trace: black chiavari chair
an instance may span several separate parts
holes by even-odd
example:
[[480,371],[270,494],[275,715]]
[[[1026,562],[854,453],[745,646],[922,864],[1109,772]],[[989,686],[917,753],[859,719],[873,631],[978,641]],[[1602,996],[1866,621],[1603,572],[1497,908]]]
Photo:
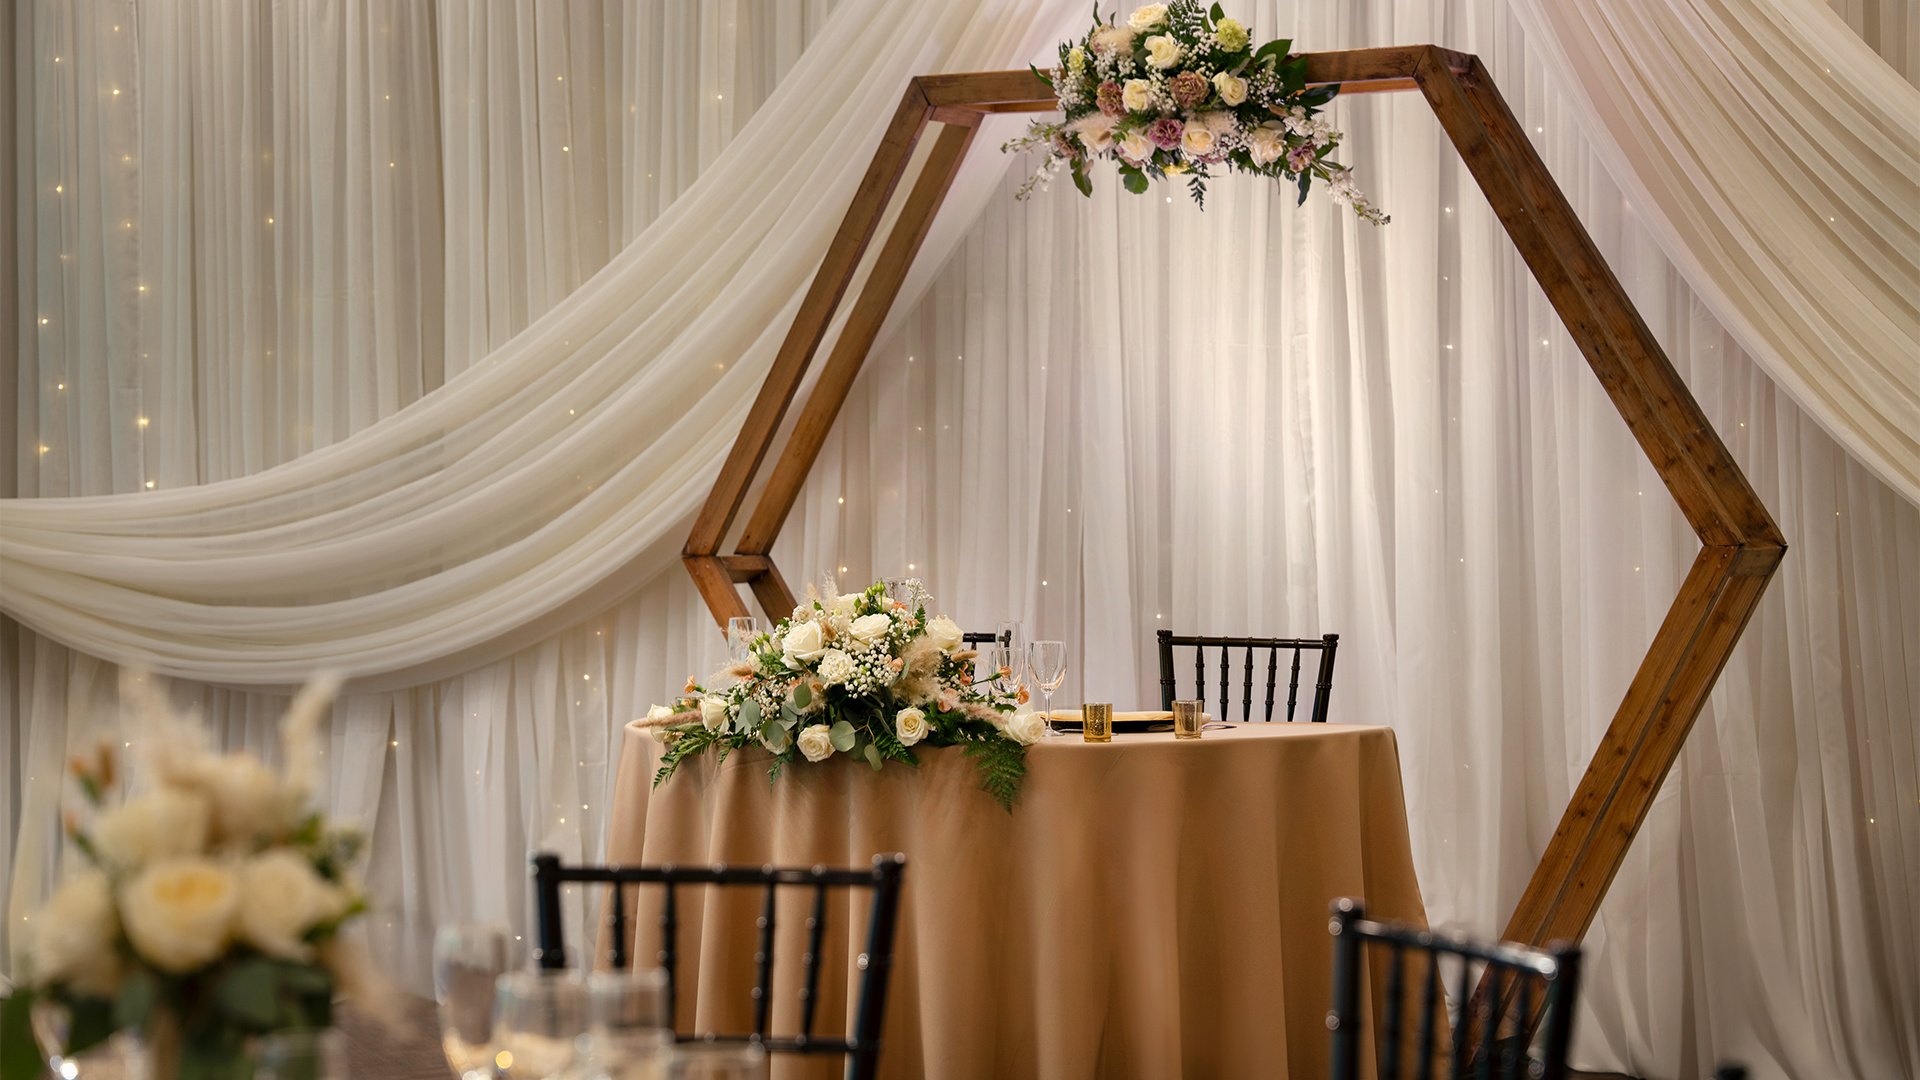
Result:
[[1255,653],[1266,651],[1264,720],[1273,721],[1281,653],[1292,652],[1287,676],[1286,721],[1295,720],[1303,652],[1319,651],[1313,702],[1308,718],[1314,722],[1326,722],[1339,634],[1329,634],[1311,639],[1178,635],[1169,630],[1159,630],[1157,636],[1163,709],[1170,710],[1178,692],[1175,672],[1174,647],[1192,647],[1194,651],[1193,679],[1196,699],[1207,699],[1207,649],[1218,651],[1218,720],[1228,720],[1232,675],[1231,652],[1236,649],[1243,650],[1241,720],[1250,720],[1255,688]]
[[[668,1015],[677,1015],[677,888],[688,885],[761,887],[766,897],[756,925],[759,935],[752,1003],[754,1021],[751,1033],[675,1033],[681,1042],[755,1042],[771,1053],[846,1056],[848,1080],[869,1080],[877,1075],[882,1030],[906,858],[900,853],[876,855],[871,869],[745,867],[619,866],[563,865],[556,855],[540,854],[532,859],[537,915],[535,959],[543,969],[563,969],[566,965],[560,902],[561,886],[568,883],[610,884],[606,921],[610,944],[605,959],[611,968],[622,971],[630,965],[626,885],[656,885],[663,888],[658,960],[666,975]],[[842,1037],[816,1035],[814,1031],[829,888],[871,889],[866,946],[857,963],[862,972],[852,1034]],[[780,1037],[769,1033],[777,899],[780,889],[812,890],[812,911],[805,924],[808,946],[801,958],[804,975],[799,1033]]]
[[[1326,1022],[1332,1032],[1331,1069],[1332,1080],[1355,1080],[1360,1076],[1362,1027],[1360,1005],[1366,945],[1387,949],[1383,1011],[1377,1043],[1379,1080],[1432,1080],[1438,1055],[1445,1054],[1440,1076],[1462,1080],[1565,1080],[1579,971],[1579,948],[1558,943],[1545,951],[1508,943],[1489,943],[1366,919],[1360,902],[1344,898],[1334,902],[1330,926],[1334,950],[1333,1005]],[[1439,964],[1443,957],[1458,963],[1457,1018],[1449,1024],[1450,1040],[1444,1047],[1436,1043],[1436,1019],[1444,1008]],[[1421,987],[1416,998],[1418,1034],[1409,1048],[1405,1032],[1408,968]],[[1529,1034],[1542,1023],[1546,1031],[1539,1060],[1528,1055]],[[1486,996],[1475,996],[1475,980],[1488,972]]]
[[963,643],[969,647],[976,648],[1002,642],[1010,643],[1011,633],[1001,634],[993,632],[965,632],[963,636]]

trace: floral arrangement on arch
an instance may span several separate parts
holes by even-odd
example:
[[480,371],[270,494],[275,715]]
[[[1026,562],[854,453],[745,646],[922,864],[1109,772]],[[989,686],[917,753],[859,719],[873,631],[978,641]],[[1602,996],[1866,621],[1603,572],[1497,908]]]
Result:
[[[367,909],[365,897],[349,868],[363,845],[360,833],[331,825],[310,805],[321,777],[317,725],[334,693],[331,681],[312,684],[294,701],[282,725],[286,764],[278,773],[248,753],[218,754],[205,749],[198,725],[174,713],[150,678],[134,674],[122,678],[122,697],[144,705],[135,725],[148,789],[110,806],[122,770],[111,742],[73,760],[69,769],[88,807],[64,821],[71,848],[84,858],[26,925],[23,980],[4,1004],[4,1026],[11,1037],[31,1026],[65,1056],[84,1052],[122,1031],[138,1033],[151,1073],[162,1080],[251,1076],[248,1042],[252,1036],[330,1027],[336,992],[371,1006],[386,992],[361,950],[340,937],[342,927]],[[0,1079],[13,1080],[41,1075],[29,1044],[0,1056]],[[64,1014],[49,1024],[48,1008]]]
[[1344,136],[1317,113],[1337,94],[1338,86],[1306,86],[1306,60],[1289,54],[1292,40],[1282,39],[1255,46],[1247,26],[1226,16],[1217,2],[1209,11],[1195,0],[1140,6],[1121,24],[1111,17],[1102,24],[1096,5],[1093,27],[1083,39],[1059,46],[1059,66],[1037,74],[1054,90],[1065,119],[1034,122],[1026,135],[1002,145],[1009,152],[1045,147],[1049,157],[1016,193],[1023,200],[1065,168],[1082,194],[1091,195],[1090,161],[1113,158],[1128,192],[1145,193],[1151,180],[1186,176],[1191,199],[1203,208],[1207,183],[1217,169],[1243,172],[1296,184],[1301,203],[1316,180],[1324,182],[1333,198],[1375,225],[1391,220],[1355,188],[1349,170],[1330,157]]
[[1042,717],[1024,709],[1028,691],[1010,684],[1005,669],[976,680],[974,652],[965,647],[961,628],[946,616],[929,616],[917,582],[911,584],[912,602],[890,597],[883,582],[854,593],[812,590],[790,617],[749,643],[748,657],[723,673],[733,684],[711,691],[690,679],[677,708],[656,705],[647,718],[666,748],[654,781],[658,787],[690,756],[712,749],[722,761],[730,751],[756,744],[772,754],[771,779],[797,758],[817,764],[840,754],[862,758],[876,771],[889,759],[917,766],[916,746],[957,746],[974,759],[984,789],[1009,810],[1025,773],[1025,749],[1046,734]]

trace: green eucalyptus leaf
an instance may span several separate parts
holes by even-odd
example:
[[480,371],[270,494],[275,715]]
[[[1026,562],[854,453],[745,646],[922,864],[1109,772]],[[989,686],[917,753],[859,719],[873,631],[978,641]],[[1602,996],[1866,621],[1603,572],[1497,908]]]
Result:
[[1311,184],[1312,175],[1310,171],[1302,171],[1297,178],[1298,194],[1297,206],[1305,203]]
[[737,717],[737,722],[742,730],[751,731],[761,726],[762,718],[762,709],[758,702],[750,698],[742,702]]
[[270,962],[258,957],[251,957],[233,962],[214,984],[214,1000],[220,1013],[247,1027],[260,1030],[271,1030],[280,1026],[281,1016],[278,973]]
[[776,721],[770,721],[760,729],[761,738],[769,750],[776,754],[783,753],[791,744],[791,739],[786,728]]
[[40,1058],[31,1026],[31,1011],[37,995],[21,987],[0,1001],[0,1080],[38,1080],[46,1063]]
[[144,1028],[154,1005],[158,1002],[161,989],[159,981],[151,971],[143,968],[135,968],[124,982],[114,1004],[114,1017],[116,1025],[121,1028]]
[[809,686],[804,682],[797,682],[792,690],[791,699],[795,709],[804,710],[810,706],[812,699],[812,694]]
[[864,749],[864,756],[874,771],[880,771],[882,767],[882,757],[876,744],[870,743]]
[[1126,190],[1136,195],[1145,194],[1149,187],[1149,182],[1146,176],[1137,169],[1122,169],[1122,183]]
[[1216,2],[1212,6],[1210,10],[1210,19],[1216,25],[1226,17],[1222,5]]
[[1076,160],[1072,166],[1071,173],[1074,185],[1083,195],[1090,197],[1092,193],[1091,182],[1081,161]]
[[853,726],[846,721],[842,720],[833,724],[829,730],[830,742],[836,751],[844,753],[849,752],[854,748],[856,741],[856,735]]

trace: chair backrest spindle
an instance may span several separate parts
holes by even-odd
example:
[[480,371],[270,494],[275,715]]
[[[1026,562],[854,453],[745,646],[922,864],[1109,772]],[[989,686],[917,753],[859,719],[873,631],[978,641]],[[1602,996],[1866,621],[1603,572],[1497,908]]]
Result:
[[[1216,720],[1230,719],[1233,683],[1231,650],[1238,647],[1244,651],[1240,680],[1241,721],[1250,722],[1255,691],[1255,653],[1264,649],[1268,656],[1267,683],[1262,720],[1273,721],[1278,697],[1279,655],[1283,650],[1291,653],[1287,684],[1285,720],[1306,719],[1323,723],[1327,719],[1338,634],[1329,634],[1316,638],[1262,638],[1179,635],[1170,630],[1157,630],[1162,709],[1169,709],[1179,695],[1173,651],[1177,647],[1193,649],[1193,698],[1205,701],[1210,697],[1207,648],[1219,648],[1217,711],[1212,714]],[[1297,716],[1304,652],[1319,651],[1320,657],[1311,710],[1306,718]]]

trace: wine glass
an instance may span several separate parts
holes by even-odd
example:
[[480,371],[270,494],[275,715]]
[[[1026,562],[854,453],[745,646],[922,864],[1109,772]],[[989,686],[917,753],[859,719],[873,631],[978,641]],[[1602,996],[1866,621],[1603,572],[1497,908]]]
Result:
[[491,1080],[495,1052],[496,980],[510,968],[506,929],[495,925],[459,924],[441,927],[435,937],[433,952],[433,979],[442,1035],[442,1047],[449,1066],[466,1080]]
[[495,1065],[512,1080],[554,1080],[567,1074],[576,1064],[590,1025],[586,983],[566,969],[536,969],[503,974],[497,981],[498,1014]]
[[992,668],[989,678],[993,688],[1000,694],[1016,694],[1022,680],[1026,657],[1015,646],[1001,640],[991,645],[988,652],[988,661]]
[[754,1044],[693,1043],[678,1045],[670,1055],[667,1076],[672,1080],[764,1080],[768,1075],[768,1064],[764,1049]]
[[1065,643],[1057,640],[1038,640],[1031,643],[1028,655],[1028,664],[1031,675],[1044,694],[1044,711],[1048,736],[1059,734],[1052,716],[1051,702],[1053,694],[1063,684],[1066,673],[1066,656]]
[[749,660],[752,643],[760,634],[758,618],[750,617],[729,617],[727,628],[727,637],[730,659],[737,663]]
[[595,1077],[634,1078],[657,1075],[675,1042],[668,1011],[667,976],[664,969],[596,972],[587,978],[589,1041],[587,1073]]

